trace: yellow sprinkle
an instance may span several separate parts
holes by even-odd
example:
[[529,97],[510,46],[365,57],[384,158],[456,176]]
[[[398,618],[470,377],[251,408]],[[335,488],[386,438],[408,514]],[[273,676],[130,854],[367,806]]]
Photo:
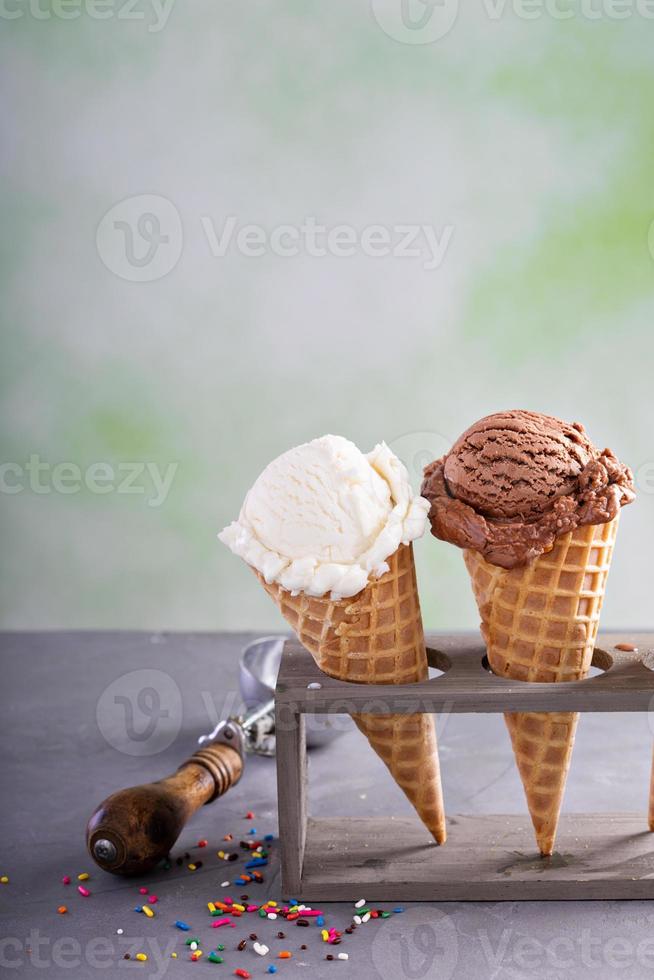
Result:
[[3,884],[7,884],[9,883],[9,879],[7,876],[4,876],[0,877],[0,883]]
[[270,900],[265,904],[269,907],[275,907],[277,906],[277,902],[275,901]]
[[142,911],[149,917],[154,917],[155,913],[154,912],[149,906],[145,905],[142,906]]
[[321,936],[324,942],[328,941],[329,935],[328,931],[323,929],[321,932]]
[[171,953],[171,958],[177,958],[177,954],[178,953],[175,952]]
[[135,958],[140,961],[143,962],[147,961],[148,957],[146,954],[141,952],[142,953],[137,953]]
[[245,906],[239,904],[233,903],[231,907],[231,908],[241,912],[245,911]]
[[222,859],[223,858],[225,857],[225,852],[222,850],[219,851],[217,856]]
[[82,873],[77,876],[79,881],[83,881],[88,880],[90,876],[89,873]]
[[198,868],[197,867],[194,863],[190,863],[189,865],[188,863],[188,869],[192,871],[194,871]]
[[216,905],[212,902],[208,902],[207,904],[208,910],[213,913],[216,909]]

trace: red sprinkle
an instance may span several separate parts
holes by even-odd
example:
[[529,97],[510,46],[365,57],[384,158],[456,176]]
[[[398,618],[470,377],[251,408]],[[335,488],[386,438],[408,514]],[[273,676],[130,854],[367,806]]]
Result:
[[237,969],[234,971],[234,975],[243,978],[243,980],[248,980],[252,976],[248,971],[241,969]]
[[197,846],[201,848],[203,848],[207,846],[208,842],[206,839],[202,839],[197,842]]
[[139,889],[139,893],[145,895],[147,894],[148,890],[146,887],[140,887]]
[[62,884],[67,885],[71,883],[71,879],[68,875],[64,875],[62,879]]
[[254,819],[254,814],[252,811],[248,811],[245,816],[245,819]]
[[149,904],[153,904],[157,903],[159,897],[153,894],[149,896],[148,901]]

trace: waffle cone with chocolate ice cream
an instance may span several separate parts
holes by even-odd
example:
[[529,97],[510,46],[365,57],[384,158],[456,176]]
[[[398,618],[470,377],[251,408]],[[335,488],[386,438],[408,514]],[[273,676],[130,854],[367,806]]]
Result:
[[[378,579],[372,579],[364,589],[354,596],[332,601],[329,596],[314,597],[301,592],[295,596],[276,583],[268,584],[260,573],[256,573],[262,585],[275,602],[305,648],[311,652],[318,667],[328,675],[345,681],[374,684],[402,684],[423,681],[428,673],[425,643],[416,580],[412,545],[401,545],[387,560],[390,569]],[[385,764],[436,841],[441,845],[447,838],[434,719],[430,714],[382,714],[358,713],[352,715],[356,725]]]
[[[579,424],[571,426],[548,416],[516,411],[488,417],[467,430],[447,456],[427,467],[422,492],[431,502],[430,518],[434,535],[462,546],[479,611],[491,669],[499,675],[527,682],[561,682],[585,678],[590,667],[621,506],[634,500],[632,474],[607,450],[599,454]],[[519,712],[505,716],[540,851],[544,856],[553,853],[558,820],[574,743],[578,714],[569,712]]]

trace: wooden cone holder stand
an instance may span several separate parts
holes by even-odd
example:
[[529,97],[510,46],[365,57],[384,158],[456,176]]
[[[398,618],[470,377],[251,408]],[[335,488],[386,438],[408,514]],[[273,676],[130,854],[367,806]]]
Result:
[[[304,901],[349,901],[364,893],[368,902],[633,899],[654,899],[654,837],[649,831],[646,813],[562,814],[554,856],[545,859],[537,853],[529,814],[458,816],[448,817],[448,842],[439,848],[416,817],[313,819],[307,813],[306,714],[341,714],[364,710],[373,713],[502,713],[506,711],[647,712],[654,709],[654,634],[600,634],[592,663],[603,672],[581,681],[556,684],[518,682],[493,675],[488,669],[483,645],[478,635],[429,633],[426,637],[429,664],[444,673],[413,685],[360,685],[332,679],[319,670],[310,654],[296,640],[286,642],[276,689],[277,770],[283,889],[285,896]],[[635,651],[619,651],[617,644],[636,647]]]

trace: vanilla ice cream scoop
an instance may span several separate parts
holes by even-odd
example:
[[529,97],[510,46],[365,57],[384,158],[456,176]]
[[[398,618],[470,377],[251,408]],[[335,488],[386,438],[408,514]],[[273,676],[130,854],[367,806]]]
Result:
[[329,592],[333,600],[357,594],[373,578],[381,576],[389,569],[386,560],[402,543],[407,544],[425,532],[429,502],[413,494],[403,463],[382,443],[366,456],[351,441],[339,436],[328,435],[285,452],[267,466],[245,498],[239,518],[219,534],[220,540],[261,573],[268,583],[276,582],[294,594],[302,592],[319,597]]

